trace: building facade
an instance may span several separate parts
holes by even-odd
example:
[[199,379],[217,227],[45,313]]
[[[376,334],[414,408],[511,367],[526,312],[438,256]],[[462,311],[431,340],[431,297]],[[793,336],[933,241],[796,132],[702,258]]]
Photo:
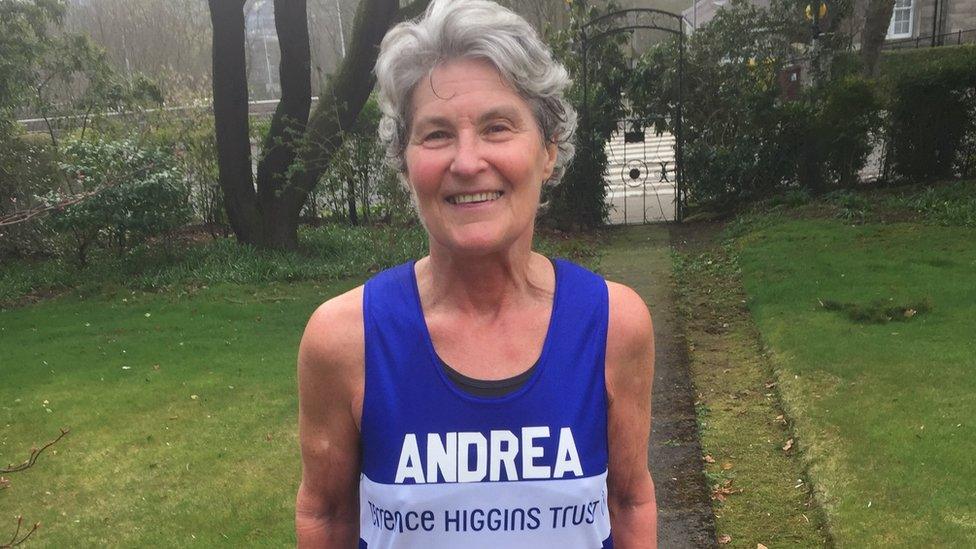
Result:
[[[887,41],[886,48],[933,46],[976,42],[976,0],[895,0],[895,5],[886,37]],[[707,24],[719,10],[729,4],[728,0],[698,0],[682,13],[691,30]],[[855,44],[859,43],[858,33],[863,24],[867,0],[856,0],[854,14],[850,21],[845,22],[849,29],[854,31]],[[752,4],[761,7],[768,7],[771,0],[749,0]]]
[[894,12],[889,27],[887,37],[892,47],[903,45],[919,46],[928,45],[940,45],[976,42],[976,0],[896,0]]

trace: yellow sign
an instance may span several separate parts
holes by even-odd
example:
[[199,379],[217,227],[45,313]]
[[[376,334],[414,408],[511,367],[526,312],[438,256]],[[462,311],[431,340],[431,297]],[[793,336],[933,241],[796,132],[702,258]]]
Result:
[[[827,13],[827,8],[826,3],[820,3],[819,10],[819,18],[824,18]],[[808,4],[805,9],[805,15],[807,19],[812,20],[813,18],[812,7]]]

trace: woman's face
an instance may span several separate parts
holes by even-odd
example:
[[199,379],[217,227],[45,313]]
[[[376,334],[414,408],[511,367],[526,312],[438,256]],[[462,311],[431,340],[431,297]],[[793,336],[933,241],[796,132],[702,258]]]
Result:
[[420,214],[431,237],[431,244],[464,255],[504,251],[519,240],[530,244],[542,185],[551,175],[556,157],[556,145],[545,143],[528,104],[506,83],[491,63],[482,60],[458,59],[442,63],[417,85],[412,98],[413,116],[405,154],[407,177],[416,195]]

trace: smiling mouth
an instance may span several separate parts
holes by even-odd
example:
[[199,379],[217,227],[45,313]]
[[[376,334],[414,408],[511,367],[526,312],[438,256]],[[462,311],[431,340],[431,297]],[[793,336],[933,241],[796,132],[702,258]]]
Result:
[[456,205],[488,202],[498,199],[503,193],[499,191],[492,192],[486,192],[467,194],[460,194],[451,196],[447,198],[448,202]]

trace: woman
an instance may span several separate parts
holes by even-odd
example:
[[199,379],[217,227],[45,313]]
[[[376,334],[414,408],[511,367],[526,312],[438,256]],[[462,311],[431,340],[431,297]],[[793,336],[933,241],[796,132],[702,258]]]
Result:
[[647,466],[653,350],[651,319],[643,302],[634,292],[564,260],[552,261],[531,249],[541,187],[556,182],[571,157],[575,114],[561,95],[570,80],[529,25],[517,15],[488,1],[433,1],[421,20],[398,25],[384,38],[376,69],[384,116],[380,130],[429,235],[430,255],[381,273],[358,288],[325,302],[310,318],[299,352],[300,432],[304,471],[296,505],[296,525],[300,546],[359,547],[655,547],[656,536],[654,488]]

